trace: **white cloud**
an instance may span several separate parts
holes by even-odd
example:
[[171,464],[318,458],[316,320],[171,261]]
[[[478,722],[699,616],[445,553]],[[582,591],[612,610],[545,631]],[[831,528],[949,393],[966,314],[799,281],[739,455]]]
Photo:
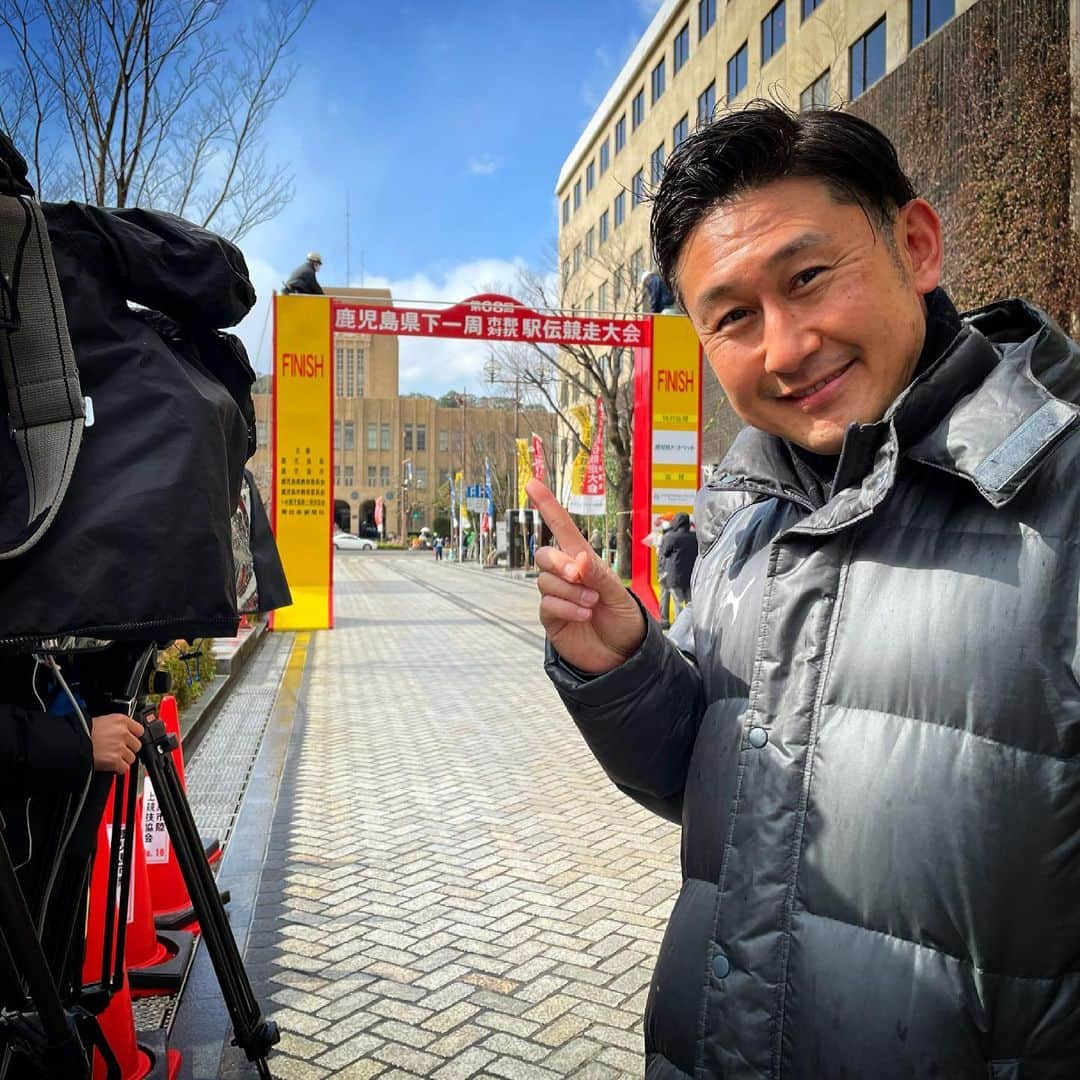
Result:
[[468,171],[471,175],[482,176],[486,176],[494,174],[499,168],[501,163],[493,158],[489,155],[483,155],[482,157],[470,159],[468,163]]

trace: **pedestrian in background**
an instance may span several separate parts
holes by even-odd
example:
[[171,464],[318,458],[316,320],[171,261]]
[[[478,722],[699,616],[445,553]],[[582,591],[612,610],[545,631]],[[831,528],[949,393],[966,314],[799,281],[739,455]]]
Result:
[[661,622],[663,628],[668,628],[665,624],[669,610],[663,598],[666,591],[674,602],[673,622],[689,603],[692,572],[698,555],[698,545],[696,536],[691,530],[690,516],[685,513],[677,513],[667,527],[658,552],[658,561],[662,563],[664,574],[664,583],[662,587]]
[[436,561],[441,561],[443,557],[443,542],[441,536],[436,536],[433,543],[433,548]]
[[537,551],[548,673],[595,756],[620,790],[682,827],[682,881],[645,1004],[646,1075],[667,1080],[730,1078],[1080,1077],[1080,612],[1080,348],[1040,309],[1014,298],[960,316],[940,285],[944,250],[940,217],[913,189],[885,135],[850,112],[820,109],[800,114],[760,101],[700,127],[669,156],[651,213],[655,263],[683,303],[727,399],[746,424],[694,506],[700,549],[692,605],[667,636],[593,553],[555,498],[534,480],[527,489],[563,548]]

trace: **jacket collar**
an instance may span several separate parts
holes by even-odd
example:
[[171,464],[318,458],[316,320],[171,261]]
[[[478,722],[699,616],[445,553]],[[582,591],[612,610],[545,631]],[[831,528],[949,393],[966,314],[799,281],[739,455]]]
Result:
[[1007,505],[1080,420],[1080,350],[1044,312],[1020,300],[1007,300],[967,314],[961,330],[942,355],[923,370],[898,397],[880,421],[866,425],[852,424],[845,435],[830,499],[826,502],[808,486],[784,440],[752,428],[743,429],[703,493],[696,516],[705,537],[719,532],[728,517],[753,497],[777,497],[811,511],[791,531],[819,534],[835,532],[869,515],[893,487],[899,460],[904,457],[968,480],[995,509]]

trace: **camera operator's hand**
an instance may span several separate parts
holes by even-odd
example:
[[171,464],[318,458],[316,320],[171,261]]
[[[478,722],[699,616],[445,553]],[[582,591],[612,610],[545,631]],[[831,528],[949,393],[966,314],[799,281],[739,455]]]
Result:
[[541,595],[540,618],[548,637],[562,658],[570,664],[588,674],[602,674],[622,664],[641,646],[646,634],[646,622],[641,610],[614,572],[596,555],[567,512],[543,483],[532,478],[525,489],[551,530],[560,548],[545,547],[537,549],[534,560],[539,569],[538,586]]
[[93,761],[95,770],[126,774],[134,761],[140,746],[140,737],[143,732],[143,725],[125,714],[114,713],[93,717],[91,725],[91,739],[93,747]]

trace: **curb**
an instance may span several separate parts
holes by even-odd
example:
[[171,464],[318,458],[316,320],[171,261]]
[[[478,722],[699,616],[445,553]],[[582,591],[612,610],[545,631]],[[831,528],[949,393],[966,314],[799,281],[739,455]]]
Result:
[[262,617],[233,653],[224,659],[219,657],[218,664],[222,672],[216,676],[197,701],[184,710],[180,717],[181,741],[186,761],[195,750],[227,697],[226,689],[241,674],[256,651],[267,628],[267,621]]

